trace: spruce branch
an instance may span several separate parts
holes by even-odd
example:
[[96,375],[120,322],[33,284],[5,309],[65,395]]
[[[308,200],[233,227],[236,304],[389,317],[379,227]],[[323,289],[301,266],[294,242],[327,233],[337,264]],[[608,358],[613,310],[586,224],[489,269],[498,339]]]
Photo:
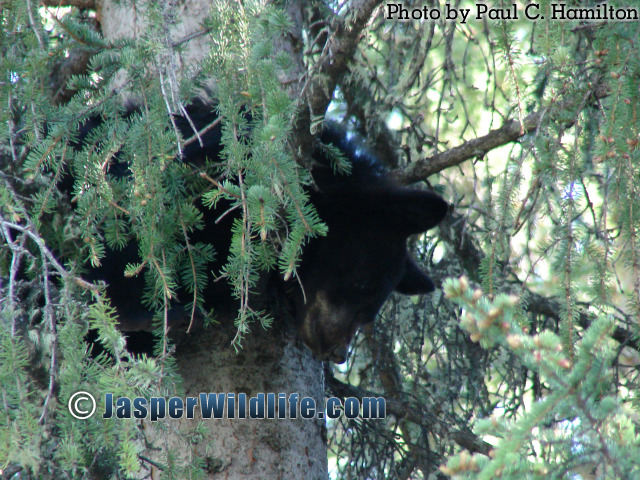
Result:
[[[38,424],[44,424],[49,414],[50,401],[54,397],[56,386],[56,380],[58,376],[58,350],[57,327],[54,314],[53,301],[51,293],[51,266],[63,278],[65,282],[72,281],[84,288],[95,291],[98,287],[70,273],[65,267],[60,264],[39,234],[35,226],[27,216],[24,225],[6,219],[0,210],[0,231],[13,255],[11,265],[9,292],[9,299],[12,311],[14,309],[16,285],[19,275],[20,258],[26,254],[25,241],[27,237],[37,244],[42,262],[42,269],[41,280],[45,299],[44,312],[44,319],[52,337],[47,394],[42,407],[42,412],[38,420]],[[5,186],[17,203],[17,196],[8,182],[5,178]],[[11,331],[15,335],[15,322],[12,322]],[[21,234],[19,239],[14,239],[15,231]]]
[[[469,265],[479,265],[484,255],[474,240],[472,234],[465,230],[465,220],[459,215],[454,213],[442,223],[449,224],[449,228],[440,228],[440,234],[448,242],[456,246],[456,256]],[[560,302],[552,298],[546,297],[532,291],[523,285],[519,285],[522,296],[528,300],[525,309],[528,313],[541,316],[560,322],[560,315],[561,307]],[[640,352],[640,343],[637,339],[637,334],[620,326],[616,326],[611,334],[611,338],[623,345]],[[593,322],[588,312],[588,305],[584,304],[585,308],[581,308],[577,315],[577,322],[583,329],[587,329]],[[626,314],[622,311],[617,311],[617,318],[627,325],[631,325],[635,323],[632,316]],[[437,274],[432,275],[437,279]],[[471,278],[476,282],[478,279]]]
[[69,280],[74,282],[85,289],[93,291],[98,291],[99,287],[74,275],[63,267],[57,260],[51,251],[47,247],[44,241],[37,232],[32,224],[25,226],[6,220],[0,213],[0,226],[3,232],[3,236],[5,236],[5,240],[11,249],[19,248],[14,242],[10,240],[11,236],[7,236],[8,228],[25,234],[36,243],[42,255],[42,259],[49,263],[64,280]]

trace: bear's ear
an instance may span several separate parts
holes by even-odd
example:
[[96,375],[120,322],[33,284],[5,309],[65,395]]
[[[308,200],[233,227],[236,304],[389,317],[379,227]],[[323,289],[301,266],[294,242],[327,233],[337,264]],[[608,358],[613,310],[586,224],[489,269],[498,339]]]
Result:
[[415,295],[433,292],[435,289],[435,285],[428,275],[420,269],[413,259],[406,255],[405,267],[405,271],[403,276],[398,284],[395,288],[397,292],[408,295]]
[[423,232],[436,226],[443,220],[447,213],[449,204],[437,194],[429,191],[414,190],[406,189],[400,189],[389,193],[387,201],[380,204],[386,211],[385,217],[389,220],[391,229],[396,231],[401,234],[408,236],[414,234]]

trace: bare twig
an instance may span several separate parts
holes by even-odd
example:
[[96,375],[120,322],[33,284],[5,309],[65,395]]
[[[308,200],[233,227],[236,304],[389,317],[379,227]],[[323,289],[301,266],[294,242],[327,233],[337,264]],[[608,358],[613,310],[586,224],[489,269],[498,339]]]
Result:
[[[64,268],[57,260],[51,251],[46,246],[43,240],[35,230],[34,226],[25,226],[5,220],[0,214],[0,224],[3,228],[3,232],[5,228],[16,230],[25,234],[35,242],[41,252],[43,259],[49,262],[49,263],[64,280],[71,280],[83,288],[93,291],[98,291],[99,287],[78,277],[73,275]],[[14,249],[16,246],[7,240],[7,242],[10,248]]]

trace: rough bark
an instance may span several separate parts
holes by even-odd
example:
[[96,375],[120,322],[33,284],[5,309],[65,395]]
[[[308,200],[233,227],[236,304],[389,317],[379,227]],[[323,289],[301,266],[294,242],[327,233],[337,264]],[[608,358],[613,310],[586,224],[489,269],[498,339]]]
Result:
[[[180,452],[183,460],[188,461],[194,455],[205,461],[208,479],[257,479],[304,478],[312,480],[327,478],[326,430],[324,420],[284,419],[183,419],[170,423],[169,434],[158,429],[149,432],[147,439],[154,446],[168,445]],[[189,334],[183,334],[175,355],[179,371],[184,381],[185,396],[196,396],[200,393],[245,393],[248,398],[259,393],[297,393],[302,397],[313,397],[320,408],[324,409],[322,366],[299,341],[293,333],[289,334],[275,326],[267,331],[256,325],[243,343],[243,347],[237,354],[230,344],[236,329],[229,323],[206,330],[198,329]],[[189,437],[201,420],[209,432],[192,450],[186,446],[178,432]],[[149,459],[159,465],[165,463],[163,458]]]

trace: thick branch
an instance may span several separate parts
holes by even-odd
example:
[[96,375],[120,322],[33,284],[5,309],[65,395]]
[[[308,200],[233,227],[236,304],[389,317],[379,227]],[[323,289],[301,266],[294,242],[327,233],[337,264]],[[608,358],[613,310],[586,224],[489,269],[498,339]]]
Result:
[[434,174],[452,166],[458,165],[467,160],[473,158],[481,157],[491,150],[517,140],[522,136],[536,129],[543,114],[542,112],[535,112],[525,118],[522,125],[516,120],[511,120],[500,128],[491,131],[486,135],[466,142],[460,145],[426,159],[417,161],[404,168],[393,170],[392,175],[400,184],[408,184],[423,180]]
[[[324,113],[332,99],[335,88],[346,72],[348,64],[355,54],[359,41],[361,33],[375,10],[382,2],[378,0],[364,0],[354,4],[343,18],[337,18],[333,24],[334,28],[333,33],[328,39],[325,48],[325,52],[314,67],[315,73],[309,80],[310,84],[306,85],[309,108],[313,114]],[[345,19],[352,19],[348,24]]]
[[362,0],[349,7],[349,12],[341,17],[336,16],[331,24],[331,31],[324,47],[321,57],[308,74],[307,82],[302,89],[301,98],[305,98],[308,108],[302,107],[298,114],[296,123],[296,133],[293,137],[295,151],[303,154],[309,152],[308,146],[313,144],[313,137],[310,131],[311,120],[324,115],[333,97],[334,90],[347,71],[348,64],[354,56],[363,30],[378,6],[383,3],[382,0]]
[[[547,114],[548,109],[546,108],[528,115],[520,124],[520,120],[511,120],[501,127],[481,137],[471,140],[432,157],[417,161],[404,168],[393,170],[392,175],[400,184],[409,184],[424,180],[430,176],[452,166],[456,166],[469,159],[481,157],[491,150],[517,140],[526,134],[535,131],[543,120],[543,116]],[[610,92],[607,83],[597,75],[590,79],[593,87],[581,97],[577,103],[564,104],[564,109],[574,109],[576,116],[588,103],[608,96]],[[557,94],[556,102],[565,102],[562,96],[566,92],[562,91]],[[570,128],[576,118],[565,124],[565,128]]]

